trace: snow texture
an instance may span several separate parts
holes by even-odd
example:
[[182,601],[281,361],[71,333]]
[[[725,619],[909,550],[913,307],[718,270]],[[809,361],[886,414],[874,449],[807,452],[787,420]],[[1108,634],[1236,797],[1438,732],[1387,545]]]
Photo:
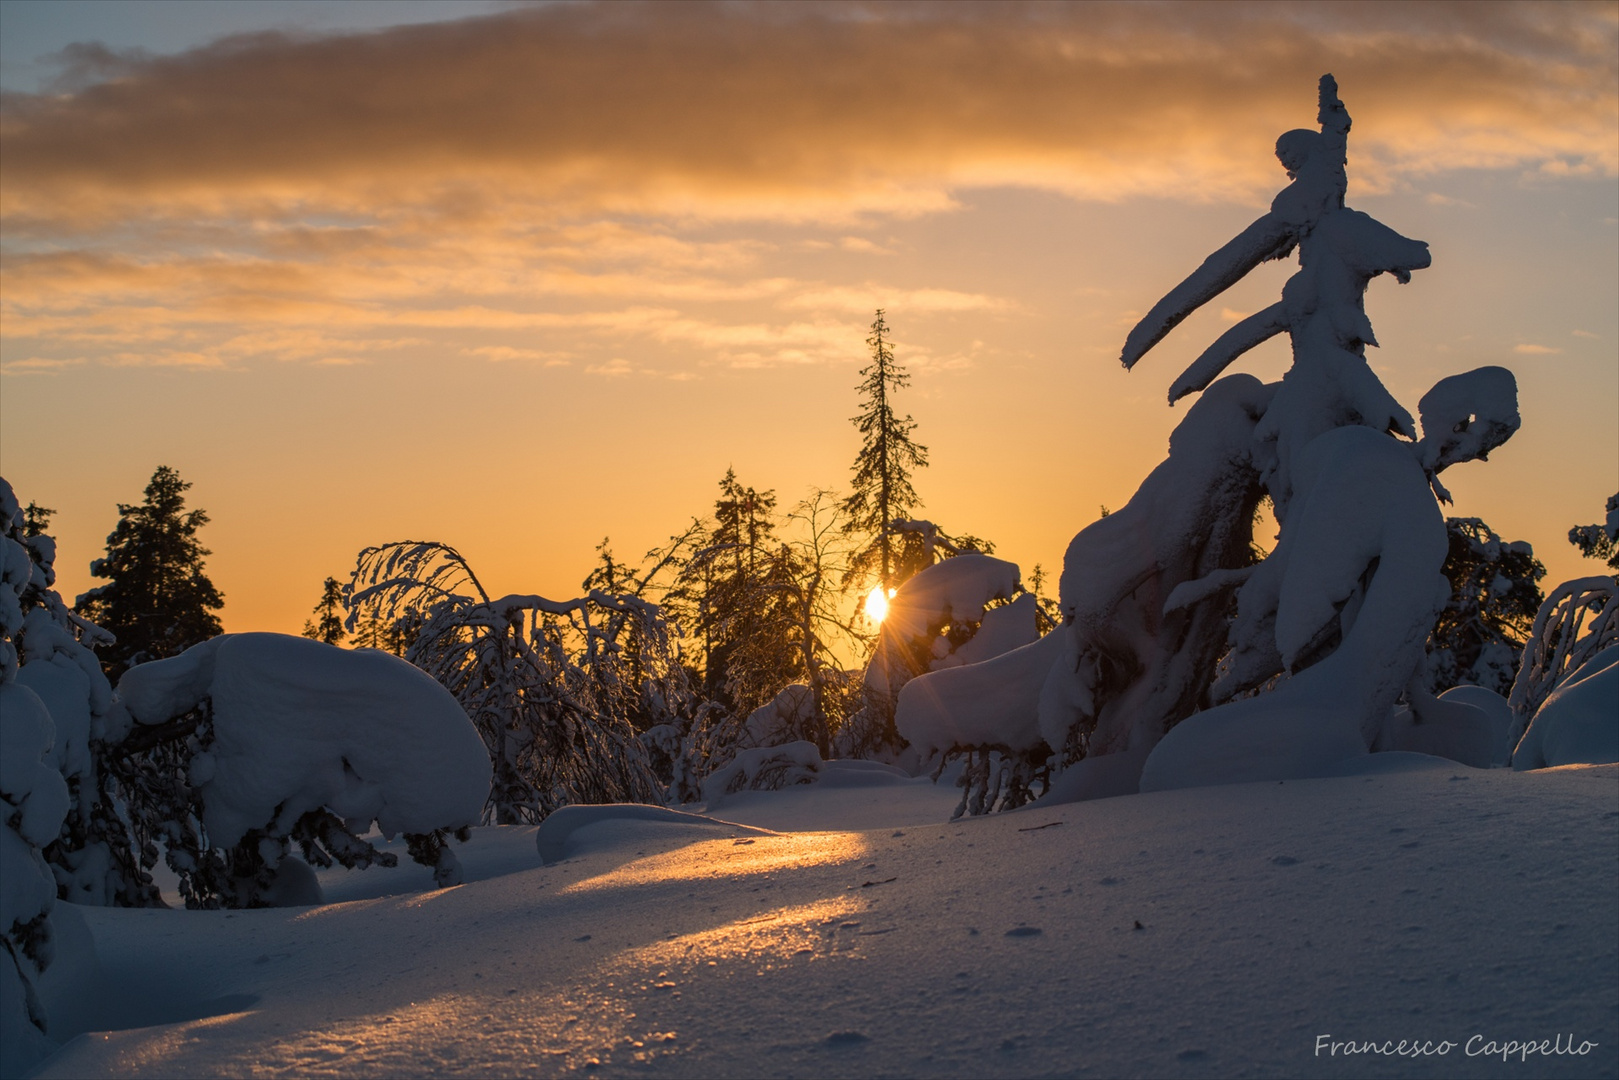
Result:
[[192,760],[191,779],[202,795],[205,822],[213,844],[229,848],[254,828],[288,829],[302,814],[325,806],[362,832],[374,820],[385,836],[457,828],[477,823],[489,790],[491,767],[484,745],[459,705],[442,686],[416,668],[388,654],[371,650],[350,651],[300,637],[254,633],[220,635],[171,658],[132,667],[119,682],[118,693],[132,717],[141,724],[160,724],[211,699],[215,742]]
[[[332,903],[324,908],[220,911],[81,909],[101,960],[101,992],[63,1001],[58,1036],[68,1041],[38,1077],[392,1076],[1023,1076],[1610,1077],[1619,1071],[1619,944],[1612,892],[1619,870],[1619,767],[1479,771],[1415,753],[1364,756],[1337,778],[1187,790],[1025,810],[944,825],[956,792],[921,780],[855,791],[813,785],[733,796],[722,816],[780,836],[727,827],[609,819],[576,831],[562,862],[541,866],[534,825],[483,827],[464,849],[466,885],[434,891],[429,870],[401,857],[397,869],[321,873]],[[1339,1042],[1455,1041],[1424,1059],[1316,1051],[1320,1037]],[[1547,1049],[1503,1060],[1484,1045],[1544,1039]]]
[[[535,833],[536,848],[542,864],[551,865],[591,847],[591,840],[608,847],[630,835],[646,833],[666,839],[671,835],[682,835],[682,830],[703,830],[724,829],[735,835],[776,835],[770,831],[709,816],[642,804],[623,803],[619,804],[571,805],[560,808],[547,817]],[[607,823],[617,826],[627,823],[635,823],[633,828],[600,829]]]
[[937,634],[940,623],[975,623],[984,619],[986,606],[993,600],[1010,598],[1019,588],[1019,570],[1015,564],[976,552],[968,552],[925,568],[901,585],[892,599],[882,625],[884,637],[915,638]]

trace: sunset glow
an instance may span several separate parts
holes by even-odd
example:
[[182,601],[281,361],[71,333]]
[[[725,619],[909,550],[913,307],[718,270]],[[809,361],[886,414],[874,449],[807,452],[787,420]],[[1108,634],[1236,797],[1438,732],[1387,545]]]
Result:
[[866,615],[873,623],[880,624],[886,615],[889,607],[889,599],[893,594],[893,590],[889,590],[886,596],[881,584],[873,587],[865,598],[864,609]]
[[[1333,70],[1354,112],[1353,202],[1433,249],[1434,268],[1408,286],[1372,283],[1378,376],[1409,409],[1440,377],[1484,363],[1510,366],[1520,383],[1524,430],[1492,461],[1455,470],[1453,511],[1534,544],[1554,580],[1592,571],[1563,539],[1617,488],[1619,372],[1615,21],[1611,5],[909,7],[612,5],[405,5],[390,26],[386,6],[338,5],[302,30],[285,25],[292,7],[203,4],[206,17],[111,21],[127,5],[7,4],[3,137],[0,449],[18,496],[57,509],[60,588],[71,601],[117,515],[161,463],[193,482],[227,630],[298,630],[327,574],[345,579],[361,547],[412,536],[457,544],[492,590],[574,596],[602,537],[633,559],[708,510],[725,469],[790,506],[812,488],[845,488],[859,437],[848,421],[872,311],[885,307],[898,359],[915,377],[900,404],[932,458],[915,482],[930,520],[992,540],[1005,558],[1058,573],[1067,543],[1104,505],[1121,506],[1157,462],[1185,406],[1165,407],[1164,388],[1202,341],[1273,300],[1289,269],[1272,263],[1231,291],[1131,374],[1116,363],[1124,333],[1152,300],[1265,207],[1286,177],[1270,153],[1278,132],[1312,122],[1315,78]],[[1288,360],[1279,340],[1244,358],[1242,369],[1273,380]]]

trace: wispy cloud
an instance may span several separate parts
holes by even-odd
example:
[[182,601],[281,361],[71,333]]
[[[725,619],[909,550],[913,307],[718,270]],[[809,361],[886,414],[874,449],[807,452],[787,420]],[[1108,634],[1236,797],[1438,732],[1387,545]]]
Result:
[[1552,347],[1531,343],[1520,343],[1513,347],[1514,353],[1522,355],[1539,356],[1561,354],[1563,350],[1557,347]]
[[783,300],[782,306],[790,309],[829,310],[869,312],[878,307],[917,312],[958,312],[962,311],[1007,310],[1015,306],[1010,300],[980,294],[941,289],[904,289],[870,283],[857,287],[843,286],[809,290]]
[[701,364],[747,366],[844,361],[860,352],[864,319],[876,305],[934,314],[1016,311],[1007,298],[918,284],[849,286],[783,276],[772,241],[724,237],[714,223],[761,218],[825,227],[824,238],[784,238],[791,249],[878,256],[896,250],[874,221],[950,210],[968,187],[1004,184],[1108,201],[1136,196],[1263,201],[1283,179],[1267,150],[1279,131],[1312,122],[1315,78],[1334,70],[1356,119],[1351,151],[1357,193],[1452,169],[1498,167],[1544,178],[1619,173],[1619,17],[1611,5],[810,5],[542,4],[491,16],[349,36],[247,35],[164,58],[76,46],[55,91],[0,99],[0,210],[5,224],[0,315],[16,373],[81,361],[230,367],[258,358],[319,363],[364,362],[433,346],[452,356],[577,365],[604,375],[626,338],[680,344]]

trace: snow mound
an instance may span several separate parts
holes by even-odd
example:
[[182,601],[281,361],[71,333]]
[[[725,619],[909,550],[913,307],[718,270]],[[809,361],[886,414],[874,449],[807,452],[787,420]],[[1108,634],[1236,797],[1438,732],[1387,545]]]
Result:
[[1511,759],[1514,716],[1510,704],[1504,696],[1486,687],[1471,685],[1460,685],[1447,690],[1438,697],[1439,702],[1468,705],[1482,712],[1490,735],[1490,764],[1505,766]]
[[1538,710],[1513,755],[1512,766],[1520,770],[1572,764],[1599,764],[1619,762],[1619,646],[1604,649],[1558,686]]
[[[613,843],[633,835],[645,835],[647,823],[657,826],[655,831],[665,835],[678,835],[680,830],[670,830],[671,826],[702,830],[723,829],[735,834],[777,835],[772,831],[708,816],[644,804],[565,805],[547,817],[537,830],[535,842],[541,862],[547,867],[594,845],[575,835],[586,828],[591,830],[590,841]],[[616,827],[609,829],[599,828],[609,824]]]
[[881,762],[856,759],[835,759],[823,763],[819,775],[818,785],[823,788],[852,788],[885,787],[911,783],[913,778],[901,768]]
[[747,717],[738,745],[747,748],[772,747],[803,740],[814,719],[814,696],[812,688],[806,684],[794,683],[784,688],[769,702],[754,710]]
[[1044,744],[1039,723],[1040,693],[1065,645],[1065,634],[1054,634],[982,662],[928,673],[910,681],[901,689],[896,710],[897,731],[920,753],[923,766],[931,766],[940,755],[954,747],[1003,746],[1014,751],[1032,750]]
[[268,633],[220,635],[175,657],[132,667],[119,682],[118,694],[135,722],[154,725],[182,715],[206,699],[212,701],[213,744],[193,759],[191,778],[203,796],[205,823],[215,845],[233,846],[250,830],[276,823],[286,828],[305,813],[325,806],[349,823],[376,823],[386,836],[476,825],[488,795],[492,770],[483,742],[455,699],[428,675],[392,655],[372,650],[346,650],[304,638]]
[[734,759],[705,778],[702,788],[703,799],[712,807],[729,795],[744,790],[777,790],[794,785],[815,782],[824,764],[815,744],[805,741],[796,741],[777,746],[766,746],[740,751]]

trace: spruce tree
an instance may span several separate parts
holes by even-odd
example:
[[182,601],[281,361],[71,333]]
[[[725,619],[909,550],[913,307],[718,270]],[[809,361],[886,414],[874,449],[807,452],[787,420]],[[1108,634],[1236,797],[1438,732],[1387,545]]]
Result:
[[92,575],[110,581],[77,597],[76,613],[102,626],[116,636],[116,643],[98,651],[109,678],[115,683],[124,671],[138,663],[172,656],[223,631],[215,612],[223,607],[223,598],[204,572],[204,558],[211,553],[200,544],[196,534],[210,519],[202,509],[186,511],[184,493],[192,486],[166,465],[155,470],[140,505],[119,504],[120,521],[107,539],[107,555],[90,563]]
[[345,636],[343,611],[345,607],[341,585],[335,577],[329,577],[324,581],[322,595],[312,612],[319,620],[306,620],[302,633],[306,637],[334,645],[341,644]]
[[871,539],[852,555],[849,582],[869,580],[873,572],[886,593],[926,565],[918,538],[910,534],[896,536],[888,526],[897,519],[909,518],[921,502],[911,482],[913,470],[927,466],[927,449],[911,438],[916,425],[909,415],[900,418],[893,409],[894,392],[909,384],[909,376],[895,360],[882,308],[877,310],[867,343],[871,348],[871,363],[861,370],[861,410],[852,420],[864,439],[853,466],[852,492],[843,502],[845,532],[865,534]]

